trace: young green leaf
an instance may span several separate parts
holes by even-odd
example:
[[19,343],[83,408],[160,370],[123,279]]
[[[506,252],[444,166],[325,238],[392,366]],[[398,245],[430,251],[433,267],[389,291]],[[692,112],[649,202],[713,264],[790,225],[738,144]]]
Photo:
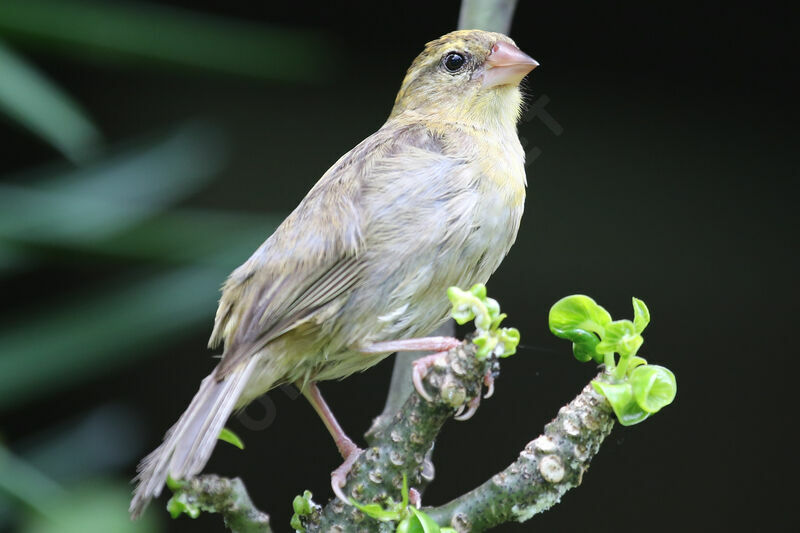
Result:
[[290,520],[290,527],[297,532],[302,533],[306,531],[298,515],[294,514]]
[[301,533],[305,531],[301,518],[303,516],[307,516],[313,514],[315,508],[320,508],[312,500],[313,494],[309,491],[305,489],[303,495],[299,495],[294,498],[292,503],[294,512],[290,520],[290,526],[296,531]]
[[[415,518],[419,524],[419,533],[440,533],[440,527],[431,517],[413,507],[410,508],[414,515],[411,521],[412,526]],[[417,530],[410,528],[409,533]]]
[[519,331],[515,328],[501,328],[498,332],[498,337],[499,341],[502,346],[502,352],[498,354],[498,357],[504,358],[515,354],[521,337]]
[[178,491],[180,489],[185,485],[185,481],[181,480],[177,480],[168,475],[166,480],[166,484],[169,489],[174,492]]
[[186,493],[179,493],[171,497],[167,504],[167,509],[173,519],[177,518],[182,514],[186,514],[192,518],[197,518],[200,514],[200,508],[196,505],[188,501]]
[[549,326],[552,333],[557,336],[573,342],[573,352],[577,360],[584,362],[593,359],[598,363],[603,361],[602,353],[595,350],[600,341],[598,337],[603,335],[606,325],[611,322],[610,314],[589,297],[584,295],[573,295],[561,299],[552,306],[549,315]]
[[631,385],[627,383],[612,384],[598,381],[591,381],[593,388],[599,393],[606,397],[620,423],[624,426],[630,426],[644,421],[649,415],[636,403]]
[[632,299],[634,311],[634,325],[637,333],[641,334],[650,321],[650,313],[645,303],[641,300],[634,297]]
[[605,331],[600,342],[596,347],[596,350],[601,353],[610,353],[614,352],[618,353],[623,357],[628,357],[635,354],[643,342],[643,338],[636,332],[634,323],[629,320],[618,320],[610,323],[605,326]]
[[383,509],[381,505],[377,503],[373,503],[361,505],[352,498],[350,500],[351,504],[368,516],[380,521],[394,521],[399,520],[402,516],[400,512],[394,509]]
[[223,428],[219,434],[218,439],[229,443],[235,446],[240,449],[244,450],[244,445],[242,440],[232,431],[227,428]]
[[677,386],[674,374],[667,368],[656,365],[643,365],[634,369],[630,376],[630,382],[636,402],[641,409],[649,413],[654,413],[672,402],[676,396]]

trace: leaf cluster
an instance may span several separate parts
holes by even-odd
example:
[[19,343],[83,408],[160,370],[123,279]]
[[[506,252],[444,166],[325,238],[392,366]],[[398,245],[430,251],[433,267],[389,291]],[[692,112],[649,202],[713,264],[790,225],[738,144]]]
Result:
[[607,398],[622,425],[631,425],[641,422],[673,401],[677,391],[676,377],[669,369],[656,365],[649,365],[645,359],[636,355],[643,342],[642,332],[650,322],[650,312],[642,300],[633,297],[634,320],[613,320],[607,310],[586,295],[571,295],[560,300],[553,305],[549,314],[550,331],[558,337],[572,341],[574,355],[579,361],[586,362],[592,360],[605,365],[607,380],[596,380],[592,382],[594,389]]

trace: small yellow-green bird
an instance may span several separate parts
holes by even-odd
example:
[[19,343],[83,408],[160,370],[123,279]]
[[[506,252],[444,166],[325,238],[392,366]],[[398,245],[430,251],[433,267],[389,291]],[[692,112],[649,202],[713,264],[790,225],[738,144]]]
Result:
[[452,338],[411,339],[434,330],[448,315],[447,287],[485,283],[514,243],[523,211],[526,182],[523,151],[516,131],[522,100],[518,82],[538,64],[504,35],[476,30],[451,32],[427,44],[408,70],[386,124],[335,162],[279,227],[225,282],[209,346],[225,345],[221,361],[204,381],[186,411],[167,433],[162,444],[140,463],[130,513],[136,518],[152,498],[159,495],[167,478],[186,479],[198,474],[206,464],[229,415],[277,385],[295,383],[324,420],[346,462],[333,473],[333,487],[338,496],[348,470],[360,451],[340,428],[314,383],[344,377],[372,366],[394,351],[409,349],[443,350],[453,345]]

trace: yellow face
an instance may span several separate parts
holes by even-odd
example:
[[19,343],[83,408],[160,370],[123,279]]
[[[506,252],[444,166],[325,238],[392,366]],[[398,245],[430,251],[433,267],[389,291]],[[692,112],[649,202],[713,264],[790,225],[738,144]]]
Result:
[[427,44],[424,50],[412,63],[398,93],[391,117],[408,112],[434,120],[457,122],[489,127],[494,123],[515,124],[519,116],[521,96],[518,86],[519,82],[537,63],[519,50],[511,39],[502,34],[475,30],[464,30],[450,33]]

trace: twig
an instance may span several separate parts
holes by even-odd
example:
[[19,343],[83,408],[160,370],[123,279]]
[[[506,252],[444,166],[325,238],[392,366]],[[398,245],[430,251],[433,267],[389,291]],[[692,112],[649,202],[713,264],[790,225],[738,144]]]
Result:
[[463,0],[461,6],[458,24],[459,29],[480,29],[508,34],[510,30],[512,20],[517,0]]
[[[400,410],[391,420],[389,424],[371,436],[371,445],[358,459],[350,473],[344,492],[360,503],[386,503],[390,497],[396,502],[400,500],[403,474],[408,476],[409,485],[420,491],[433,479],[433,469],[426,457],[446,420],[454,414],[455,410],[480,394],[487,363],[475,357],[475,347],[470,341],[449,352],[430,369],[422,382],[429,392],[435,392],[433,403],[424,399],[413,389]],[[367,517],[355,507],[345,505],[336,499],[324,506],[319,523],[305,525],[308,531],[381,531],[384,525]]]
[[[383,412],[374,419],[370,428],[365,434],[368,444],[373,445],[373,437],[388,425],[412,392],[413,386],[411,377],[413,366],[413,361],[428,354],[428,352],[416,352],[402,352],[396,354],[392,374],[389,391]],[[429,336],[436,336],[453,337],[455,333],[455,322],[450,318]]]
[[[572,402],[561,408],[556,418],[547,425],[543,434],[528,444],[514,463],[472,491],[442,506],[422,509],[441,525],[450,525],[460,532],[479,532],[506,522],[515,521],[522,522],[558,503],[565,492],[581,483],[583,473],[614,425],[614,416],[607,401],[588,384]],[[597,379],[603,379],[602,373]]]
[[244,484],[239,478],[230,479],[212,474],[207,474],[192,479],[186,482],[175,493],[174,498],[180,498],[183,504],[188,507],[196,507],[203,511],[222,514],[226,527],[234,533],[272,533],[269,521],[269,516],[255,507],[248,494]]

